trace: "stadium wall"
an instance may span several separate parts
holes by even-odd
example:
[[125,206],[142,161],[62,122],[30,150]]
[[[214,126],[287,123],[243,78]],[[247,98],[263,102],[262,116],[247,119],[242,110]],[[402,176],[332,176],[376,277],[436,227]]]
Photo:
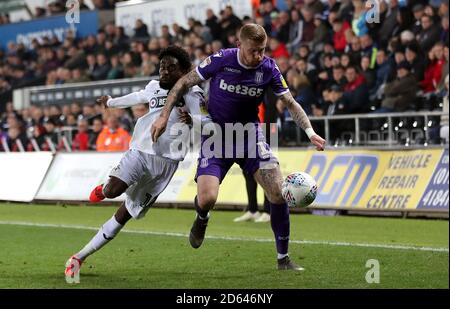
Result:
[[[316,179],[319,186],[319,193],[311,209],[339,209],[353,211],[388,212],[393,211],[410,212],[449,213],[449,149],[398,150],[331,150],[321,153],[312,150],[280,149],[277,154],[280,160],[283,176],[295,171],[306,171]],[[50,153],[0,153],[0,200],[32,202],[30,201],[87,201],[91,189],[96,185],[105,181],[110,171],[120,160],[122,153],[59,153],[54,156]],[[159,204],[190,204],[196,193],[196,185],[193,180],[196,167],[196,154],[191,153],[183,161],[167,189],[158,199]],[[247,205],[247,198],[244,178],[239,167],[234,165],[221,186],[218,204],[225,205]],[[262,190],[258,190],[259,201],[263,199]],[[106,202],[123,200],[124,196]]]
[[127,1],[116,4],[115,15],[116,26],[123,26],[127,35],[132,35],[136,20],[141,19],[146,24],[151,35],[161,36],[161,26],[165,24],[170,25],[176,23],[184,28],[188,27],[187,20],[192,17],[198,20],[206,20],[206,9],[211,8],[218,17],[220,10],[224,9],[227,5],[231,5],[235,14],[240,18],[253,15],[251,1],[249,0],[186,0],[182,1],[176,0],[167,0],[163,1],[153,1],[143,2]]

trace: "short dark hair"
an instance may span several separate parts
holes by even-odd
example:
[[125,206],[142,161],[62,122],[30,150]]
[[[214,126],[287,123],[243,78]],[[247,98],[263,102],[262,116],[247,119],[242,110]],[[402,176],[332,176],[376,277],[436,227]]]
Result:
[[161,51],[159,55],[159,60],[162,60],[164,57],[169,56],[173,57],[177,59],[179,63],[181,68],[184,72],[188,72],[191,68],[192,64],[191,65],[190,57],[186,50],[178,46],[172,45]]

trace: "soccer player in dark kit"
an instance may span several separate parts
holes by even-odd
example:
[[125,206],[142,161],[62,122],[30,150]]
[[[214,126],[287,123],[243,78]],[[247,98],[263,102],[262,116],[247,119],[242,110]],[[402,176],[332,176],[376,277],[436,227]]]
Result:
[[[253,136],[250,131],[242,144],[231,141],[232,152],[225,148],[230,146],[229,140],[223,136],[217,137],[222,143],[215,143],[215,149],[220,144],[222,149],[214,150],[214,155],[210,155],[209,139],[202,135],[202,144],[196,176],[197,186],[197,195],[194,200],[197,215],[190,232],[189,241],[193,248],[200,247],[204,239],[210,211],[216,203],[220,184],[232,165],[236,162],[247,173],[254,176],[256,181],[262,186],[271,205],[271,225],[275,237],[277,253],[277,265],[279,270],[304,270],[289,259],[288,250],[290,229],[289,208],[281,194],[282,176],[277,158],[273,155],[258,124],[258,107],[266,89],[271,86],[273,91],[286,106],[296,123],[304,130],[318,151],[325,148],[325,140],[315,133],[307,116],[301,106],[292,96],[274,60],[264,55],[267,42],[267,36],[264,28],[256,24],[247,24],[241,28],[237,48],[224,49],[207,58],[196,68],[179,80],[169,93],[165,106],[159,117],[152,125],[151,134],[154,142],[165,131],[170,113],[178,99],[191,87],[210,79],[208,110],[213,122],[224,132],[229,125],[243,124],[246,128],[253,127]],[[236,155],[242,151],[244,156]]]

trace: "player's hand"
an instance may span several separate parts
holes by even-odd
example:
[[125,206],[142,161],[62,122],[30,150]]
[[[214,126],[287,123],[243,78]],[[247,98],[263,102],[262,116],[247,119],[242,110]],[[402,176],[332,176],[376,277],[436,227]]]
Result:
[[151,129],[151,133],[152,141],[155,142],[157,141],[160,136],[164,133],[167,125],[168,119],[162,116],[159,116],[152,125]]
[[99,97],[96,101],[96,103],[101,105],[105,108],[108,108],[107,103],[108,100],[111,99],[111,96],[107,95],[106,95]]
[[315,134],[316,135],[311,136],[310,140],[312,144],[314,144],[316,146],[316,150],[321,151],[323,151],[325,149],[325,145],[326,141],[321,137],[319,135]]
[[192,119],[189,113],[185,111],[181,110],[183,109],[178,109],[179,116],[179,120],[183,123],[187,124],[188,125],[192,125]]

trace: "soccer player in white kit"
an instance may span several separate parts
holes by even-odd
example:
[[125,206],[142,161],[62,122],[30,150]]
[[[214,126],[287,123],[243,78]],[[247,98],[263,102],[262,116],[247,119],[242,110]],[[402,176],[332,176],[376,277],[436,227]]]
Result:
[[[202,89],[197,86],[192,87],[178,102],[178,109],[171,113],[168,126],[176,128],[173,132],[169,129],[157,142],[153,142],[150,133],[151,124],[157,119],[164,105],[169,91],[176,82],[180,78],[190,70],[191,64],[188,53],[180,47],[170,46],[159,54],[160,63],[159,80],[151,80],[143,90],[117,98],[106,96],[100,97],[97,102],[107,107],[124,108],[143,103],[148,103],[150,107],[149,112],[138,120],[135,127],[129,150],[125,153],[120,162],[111,172],[108,182],[104,185],[97,186],[90,195],[91,202],[99,202],[106,198],[116,198],[126,191],[126,200],[112,217],[102,226],[98,232],[82,250],[70,257],[66,264],[65,274],[67,283],[79,283],[79,269],[84,260],[114,238],[130,218],[138,219],[143,217],[169,183],[178,167],[178,163],[183,160],[189,147],[189,130],[179,130],[181,121],[188,124],[191,120],[201,122],[203,118],[207,117],[206,109],[201,107],[205,104]],[[181,143],[185,143],[183,147],[179,147]]]

